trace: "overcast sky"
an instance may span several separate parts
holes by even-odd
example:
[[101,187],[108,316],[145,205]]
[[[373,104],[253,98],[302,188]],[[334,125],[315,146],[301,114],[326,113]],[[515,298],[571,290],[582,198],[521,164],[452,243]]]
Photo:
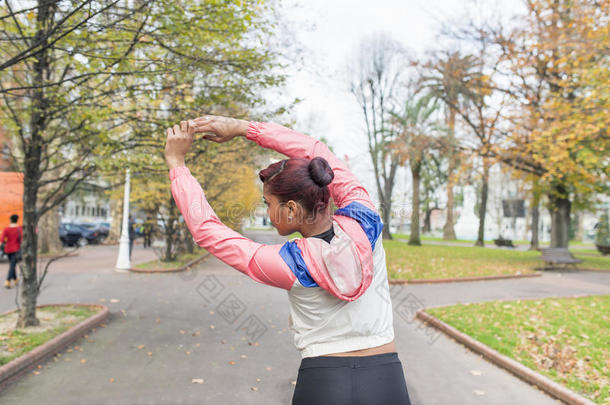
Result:
[[[349,91],[344,72],[350,59],[355,53],[362,38],[370,33],[383,32],[389,34],[416,55],[423,55],[426,51],[438,46],[438,33],[441,22],[454,20],[464,13],[464,5],[469,0],[300,0],[301,4],[292,10],[291,27],[301,44],[306,48],[304,53],[306,57],[300,71],[292,73],[287,85],[289,95],[303,100],[294,111],[298,121],[297,128],[309,132],[317,137],[325,136],[339,157],[348,156],[353,169],[365,184],[371,193],[375,194],[370,159],[366,150],[366,136],[363,130],[363,117],[354,97]],[[482,12],[498,12],[507,19],[521,8],[520,0],[480,0]]]

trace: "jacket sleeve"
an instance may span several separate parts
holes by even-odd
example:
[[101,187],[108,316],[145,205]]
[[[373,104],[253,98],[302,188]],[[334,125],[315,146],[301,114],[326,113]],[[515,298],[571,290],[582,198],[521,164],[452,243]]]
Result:
[[358,202],[371,209],[375,212],[377,211],[367,191],[359,182],[354,174],[349,170],[345,164],[334,155],[324,143],[306,135],[297,132],[277,124],[270,123],[250,122],[246,138],[255,142],[260,146],[277,151],[291,158],[304,158],[311,159],[315,157],[322,157],[327,160],[334,173],[334,179],[328,187],[333,200],[338,208],[342,208],[353,202]]
[[177,167],[170,170],[171,190],[175,201],[187,225],[197,244],[207,250],[217,258],[260,283],[285,289],[290,290],[296,278],[279,254],[282,245],[266,245],[254,242],[229,228],[220,221],[207,201],[201,186],[186,167]]

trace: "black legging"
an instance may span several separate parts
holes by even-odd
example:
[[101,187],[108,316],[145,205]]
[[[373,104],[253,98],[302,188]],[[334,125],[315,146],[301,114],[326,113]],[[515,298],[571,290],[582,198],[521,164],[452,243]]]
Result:
[[7,256],[9,260],[9,270],[7,280],[9,281],[14,280],[17,278],[16,274],[17,254],[19,252],[15,252],[11,253],[7,253]]
[[324,356],[308,358],[302,360],[292,401],[292,405],[410,405],[409,397],[402,366],[397,354],[394,352],[377,355],[360,357],[356,356],[344,357]]

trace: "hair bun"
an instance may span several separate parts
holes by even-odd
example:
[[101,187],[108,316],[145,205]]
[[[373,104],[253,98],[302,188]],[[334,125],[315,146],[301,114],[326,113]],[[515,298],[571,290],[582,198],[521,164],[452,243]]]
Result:
[[322,187],[326,186],[331,183],[334,177],[334,173],[329,164],[324,158],[320,157],[314,157],[310,162],[308,168],[310,176],[316,185]]

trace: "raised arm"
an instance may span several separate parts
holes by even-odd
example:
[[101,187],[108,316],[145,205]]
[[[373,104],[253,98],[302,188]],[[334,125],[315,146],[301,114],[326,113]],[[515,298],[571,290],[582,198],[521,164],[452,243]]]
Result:
[[166,148],[166,159],[170,170],[171,190],[175,201],[186,223],[197,244],[207,250],[219,259],[260,283],[289,290],[292,286],[296,278],[290,269],[281,258],[280,253],[282,245],[265,245],[257,243],[232,230],[221,222],[207,201],[200,185],[184,164],[184,157],[192,142],[192,135],[184,134],[178,126],[168,130],[168,138]]
[[205,133],[204,138],[218,142],[226,142],[237,136],[243,136],[263,147],[277,151],[291,158],[304,158],[311,159],[315,157],[322,157],[328,161],[334,173],[334,179],[328,187],[335,204],[341,209],[353,202],[359,202],[376,213],[376,209],[367,191],[358,181],[355,175],[348,169],[346,165],[333,154],[324,143],[280,125],[271,123],[250,122],[231,118],[214,116],[206,116],[188,121],[188,125],[196,133]]
[[327,160],[334,173],[334,179],[328,187],[332,197],[338,208],[346,207],[349,203],[356,201],[375,211],[377,211],[368,193],[355,176],[340,159],[335,156],[324,143],[313,138],[277,124],[269,123],[249,122],[246,138],[255,142],[261,146],[281,153],[291,158],[304,158],[311,159],[315,157],[322,157]]

